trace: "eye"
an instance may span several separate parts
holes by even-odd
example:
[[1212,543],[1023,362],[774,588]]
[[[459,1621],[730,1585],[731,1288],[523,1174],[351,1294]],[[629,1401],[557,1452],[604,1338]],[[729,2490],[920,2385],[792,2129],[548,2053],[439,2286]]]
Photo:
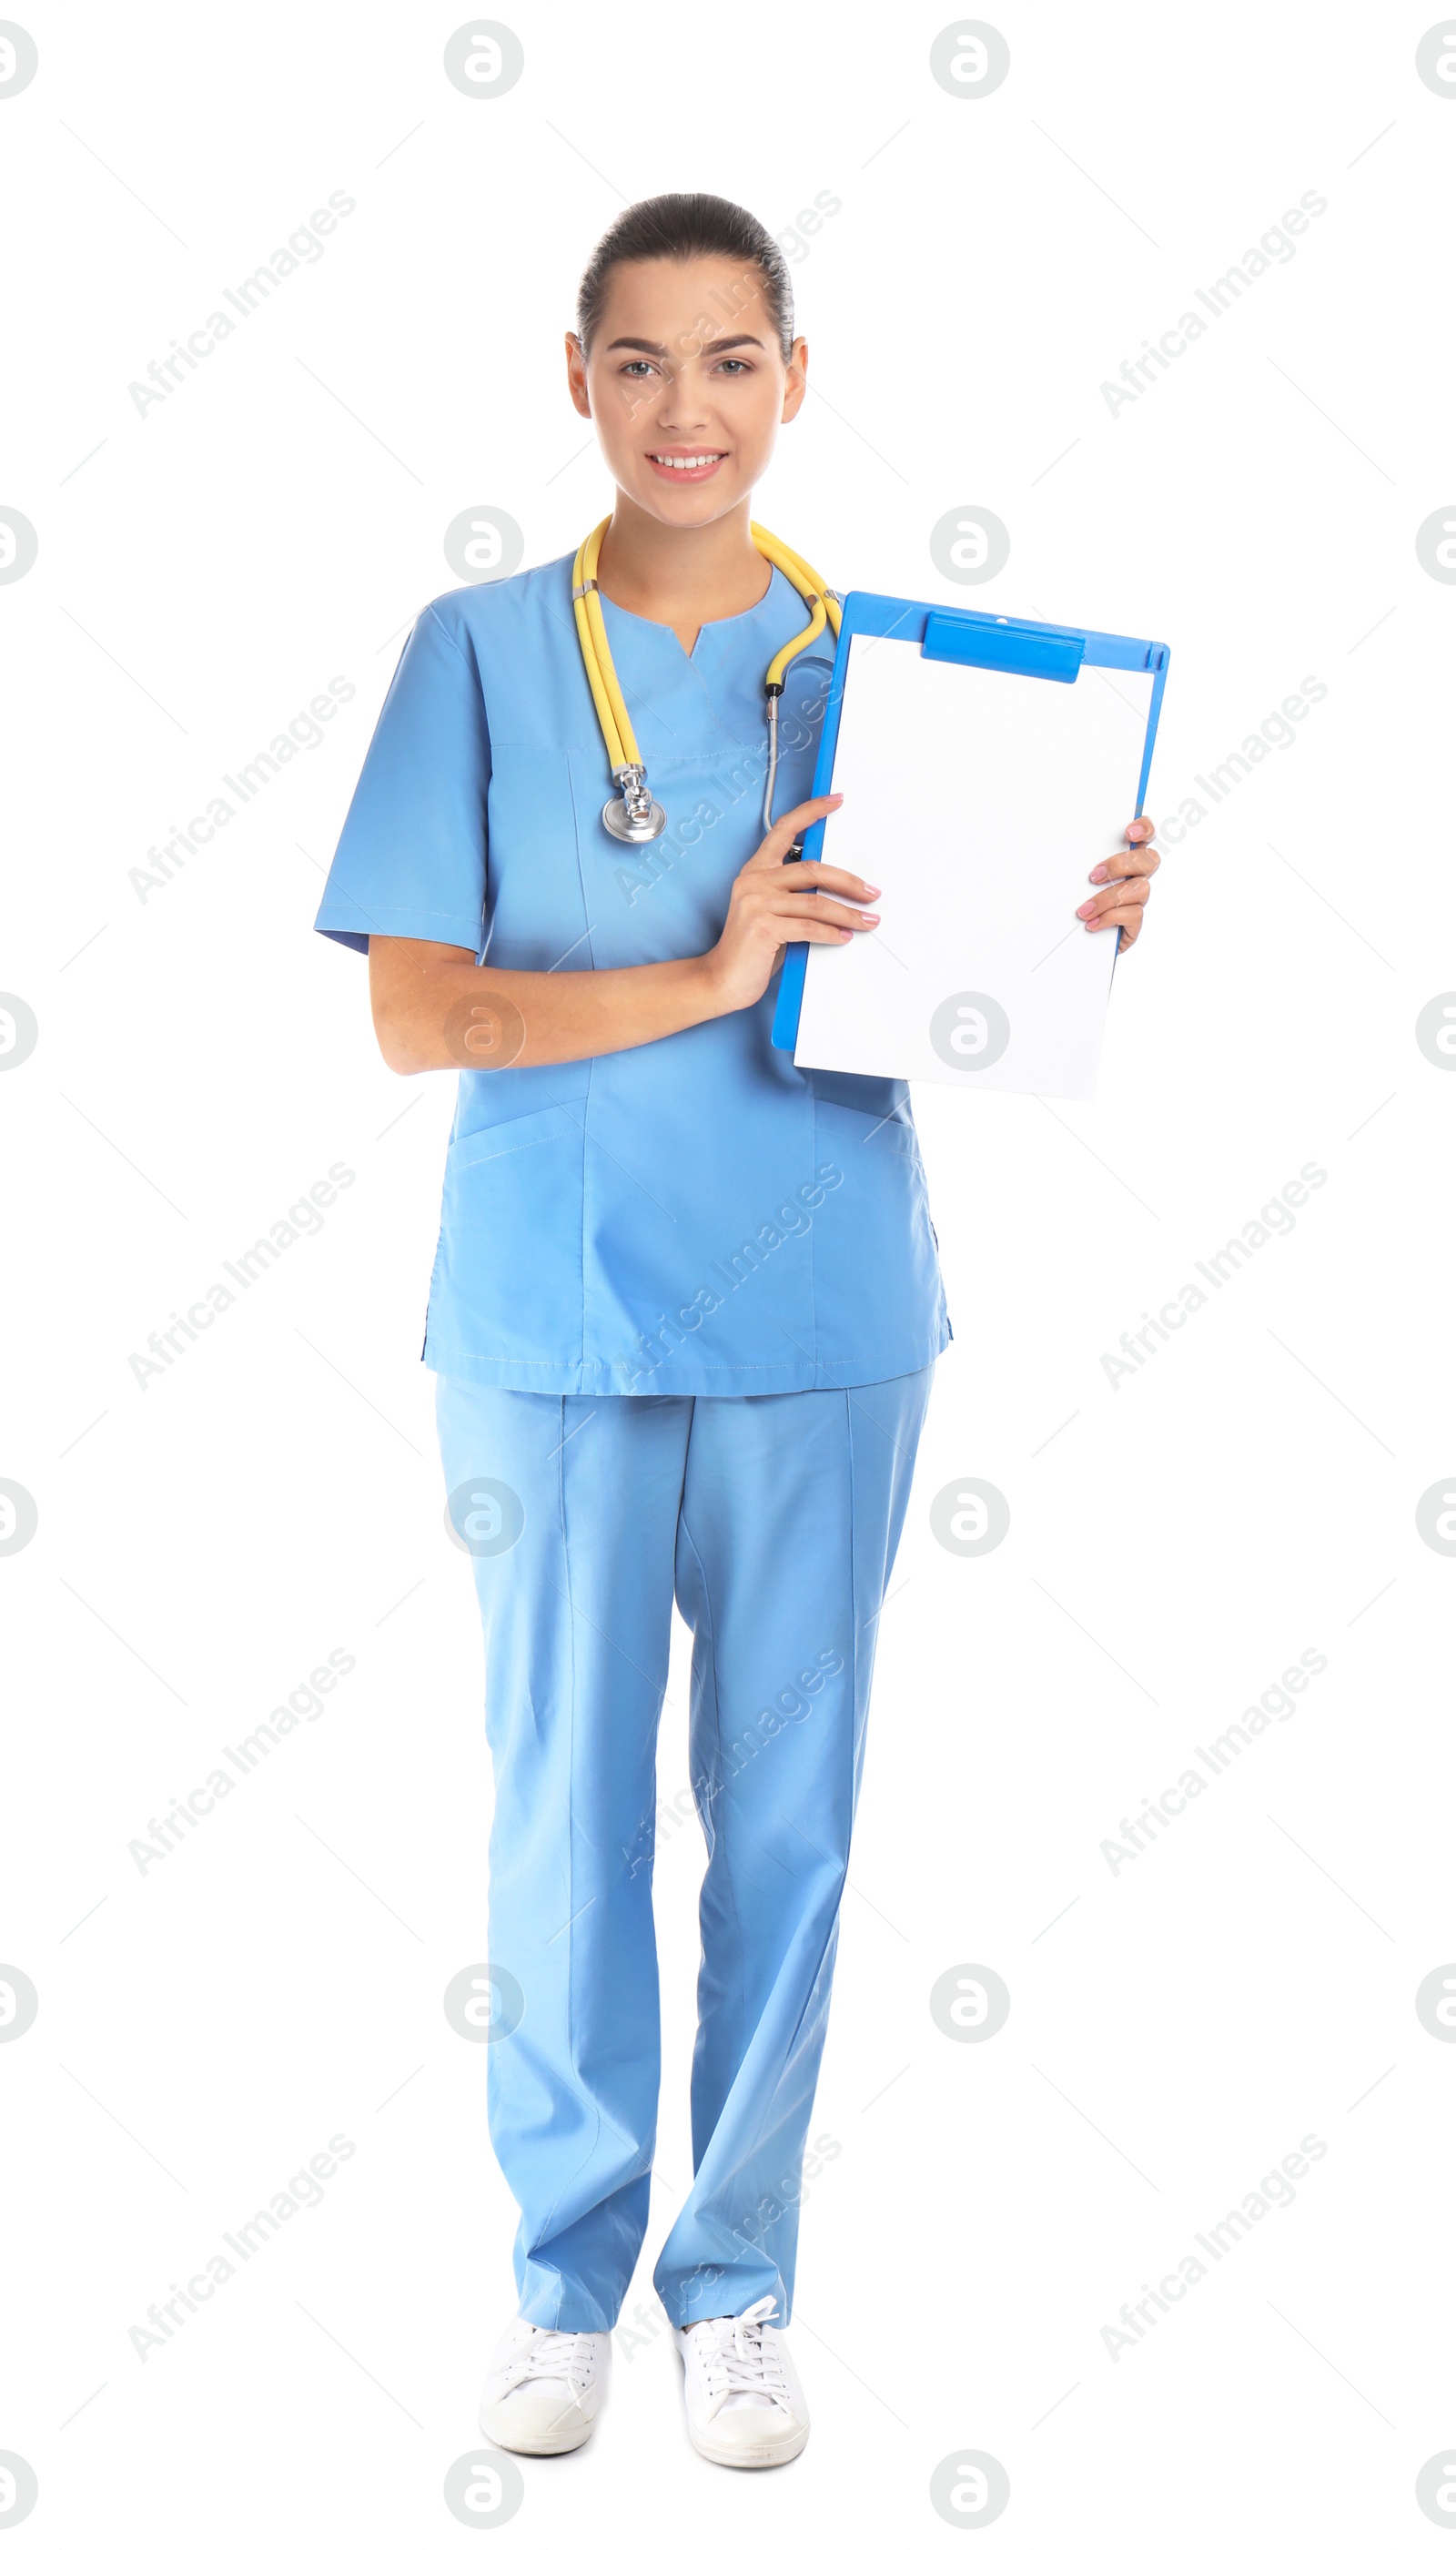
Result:
[[747,372],[751,367],[747,361],[738,357],[723,358],[717,368],[735,374]]
[[654,368],[648,359],[640,357],[631,359],[621,367],[623,377],[641,377]]

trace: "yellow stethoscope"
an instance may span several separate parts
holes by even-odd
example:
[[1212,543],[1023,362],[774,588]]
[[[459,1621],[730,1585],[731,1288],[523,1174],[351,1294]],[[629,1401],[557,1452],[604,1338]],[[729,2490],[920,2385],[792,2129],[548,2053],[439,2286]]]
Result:
[[[666,811],[652,797],[615,669],[602,614],[596,570],[608,517],[582,542],[573,564],[572,601],[584,665],[599,718],[613,777],[621,793],[607,802],[602,817],[607,831],[618,841],[631,846],[655,839],[666,827]],[[768,762],[763,808],[764,832],[770,830],[778,751],[778,708],[788,664],[829,625],[837,640],[840,625],[840,602],[803,558],[759,525],[749,523],[753,545],[789,580],[812,611],[806,629],[777,652],[764,675],[768,725]]]

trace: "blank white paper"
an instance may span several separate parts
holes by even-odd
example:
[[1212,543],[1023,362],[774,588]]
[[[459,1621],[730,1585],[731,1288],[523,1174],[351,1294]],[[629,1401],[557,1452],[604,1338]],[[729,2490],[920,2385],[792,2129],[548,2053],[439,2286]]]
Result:
[[823,857],[882,887],[879,930],[809,950],[795,1059],[802,1066],[1060,1098],[1093,1097],[1116,950],[1115,932],[1088,932],[1074,912],[1093,892],[1088,871],[1119,846],[1135,808],[1153,675],[1083,666],[1073,684],[924,658],[914,641],[852,636],[832,783],[846,802],[825,824]]

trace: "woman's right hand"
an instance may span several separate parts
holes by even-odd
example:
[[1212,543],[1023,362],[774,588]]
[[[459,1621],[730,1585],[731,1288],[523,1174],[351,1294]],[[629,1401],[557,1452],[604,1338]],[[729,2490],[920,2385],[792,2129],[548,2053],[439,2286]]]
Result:
[[816,861],[784,864],[796,834],[841,805],[842,792],[808,800],[780,817],[735,879],[722,936],[703,962],[727,1011],[749,1007],[761,997],[781,961],[785,945],[796,940],[838,945],[878,925],[878,917],[851,908],[876,898],[880,890],[849,871]]

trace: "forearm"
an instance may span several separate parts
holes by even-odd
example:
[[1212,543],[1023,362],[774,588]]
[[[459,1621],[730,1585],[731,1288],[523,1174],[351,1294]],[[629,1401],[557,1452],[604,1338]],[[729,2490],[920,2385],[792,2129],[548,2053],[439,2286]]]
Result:
[[592,1058],[657,1040],[735,1007],[709,955],[607,970],[536,972],[483,966],[426,942],[374,939],[370,948],[370,986],[375,1028],[381,1051],[392,1069],[403,1074],[459,1068],[506,1069]]

